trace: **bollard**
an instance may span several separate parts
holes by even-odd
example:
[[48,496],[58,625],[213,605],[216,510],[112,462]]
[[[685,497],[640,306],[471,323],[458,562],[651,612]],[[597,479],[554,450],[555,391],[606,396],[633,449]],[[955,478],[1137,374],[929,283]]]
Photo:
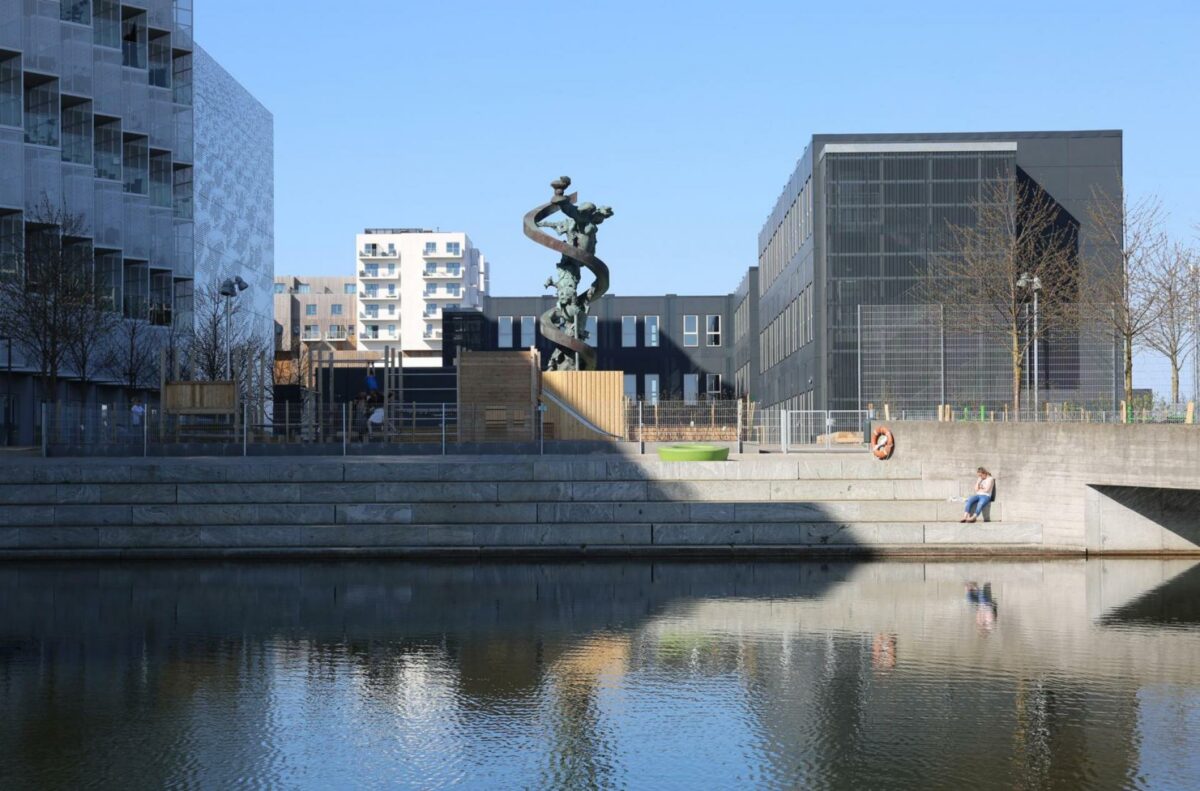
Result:
[[148,457],[148,428],[151,417],[153,413],[149,411],[145,414],[145,418],[143,422],[143,457]]
[[347,404],[343,402],[342,409],[342,425],[343,447],[343,456],[347,456],[348,432]]
[[42,457],[48,457],[48,436],[49,430],[47,405],[44,401],[41,405],[41,433]]

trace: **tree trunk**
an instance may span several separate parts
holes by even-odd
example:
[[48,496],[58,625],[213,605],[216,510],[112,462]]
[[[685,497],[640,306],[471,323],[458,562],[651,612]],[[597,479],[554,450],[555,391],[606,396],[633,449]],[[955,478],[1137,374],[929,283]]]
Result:
[[1177,355],[1170,355],[1169,360],[1171,368],[1171,404],[1180,404],[1180,365]]
[[1023,371],[1018,331],[1014,324],[1010,332],[1011,348],[1012,380],[1012,389],[1014,413],[1014,420],[1021,421],[1021,380]]
[[1127,413],[1133,409],[1133,336],[1127,333],[1124,338],[1124,390]]

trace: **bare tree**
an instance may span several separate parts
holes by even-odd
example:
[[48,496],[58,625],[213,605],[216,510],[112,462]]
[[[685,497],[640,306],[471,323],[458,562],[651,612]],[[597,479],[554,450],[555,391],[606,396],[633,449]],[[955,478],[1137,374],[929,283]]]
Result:
[[1200,300],[1200,289],[1195,281],[1197,260],[1194,251],[1176,242],[1158,256],[1157,263],[1148,274],[1148,285],[1158,306],[1152,321],[1145,329],[1142,341],[1144,346],[1166,356],[1171,368],[1171,404],[1180,403],[1180,371],[1194,351],[1197,315],[1197,305]]
[[154,386],[159,352],[161,347],[163,331],[148,324],[145,320],[135,319],[125,319],[114,334],[115,338],[110,359],[106,371],[121,383],[132,392]]
[[53,403],[59,402],[59,380],[71,358],[73,349],[77,353],[87,344],[86,369],[94,366],[95,344],[81,336],[99,336],[95,326],[100,295],[93,276],[92,250],[83,218],[53,204],[46,197],[31,215],[24,251],[19,255],[17,270],[0,279],[0,335],[10,338],[27,352],[38,367],[45,397]]
[[215,381],[227,379],[227,364],[243,395],[249,397],[251,387],[257,388],[259,380],[267,378],[259,374],[257,367],[262,359],[273,359],[273,349],[249,330],[249,316],[240,300],[221,296],[219,281],[196,287],[194,301],[195,326],[191,338],[189,358],[196,379]]
[[1111,329],[1122,345],[1124,374],[1124,399],[1127,406],[1133,403],[1133,358],[1135,348],[1142,345],[1150,329],[1158,323],[1162,303],[1154,282],[1153,274],[1164,254],[1166,242],[1161,226],[1161,208],[1156,198],[1148,197],[1130,206],[1122,188],[1121,195],[1113,196],[1099,190],[1094,192],[1088,208],[1088,216],[1097,242],[1084,253],[1081,288],[1081,307],[1086,320]]
[[84,386],[93,381],[100,372],[108,369],[115,351],[113,337],[122,320],[120,316],[98,301],[81,305],[74,315],[74,320],[81,322],[81,326],[67,334],[66,342],[67,360],[75,375]]
[[[951,253],[933,258],[924,287],[927,300],[956,308],[945,313],[960,332],[1003,335],[1011,364],[1012,405],[1019,419],[1024,362],[1033,345],[1053,331],[1067,328],[1075,318],[1076,266],[1076,229],[1056,202],[1034,183],[1015,178],[984,183],[980,199],[972,204],[973,222],[950,226]],[[1030,305],[1035,284],[1040,285],[1039,321],[1032,321]]]

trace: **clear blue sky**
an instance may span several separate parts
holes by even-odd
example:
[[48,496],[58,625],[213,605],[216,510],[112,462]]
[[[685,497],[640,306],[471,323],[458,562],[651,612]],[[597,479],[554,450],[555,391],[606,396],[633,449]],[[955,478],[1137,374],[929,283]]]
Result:
[[521,215],[546,197],[552,177],[570,174],[583,199],[612,205],[617,213],[603,228],[600,252],[612,269],[615,294],[728,293],[756,256],[756,235],[811,133],[1119,128],[1125,131],[1125,179],[1131,194],[1155,193],[1164,201],[1172,232],[1192,239],[1199,219],[1200,6],[1186,2],[1026,2],[830,3],[815,11],[804,2],[624,2],[561,3],[346,0],[336,3],[301,0],[195,0],[197,39],[274,113],[276,140],[276,272],[294,274],[351,273],[354,235],[366,226],[424,226],[467,231],[492,263],[492,291],[501,295],[538,293],[553,258],[521,235]]

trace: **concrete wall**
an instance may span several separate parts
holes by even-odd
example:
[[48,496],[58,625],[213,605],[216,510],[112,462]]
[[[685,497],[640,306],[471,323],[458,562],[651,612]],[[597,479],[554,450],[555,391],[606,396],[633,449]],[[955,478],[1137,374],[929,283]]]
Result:
[[1164,425],[1020,424],[902,422],[891,425],[896,441],[895,461],[920,465],[924,478],[957,478],[967,487],[977,466],[984,466],[997,476],[997,503],[1004,507],[1007,520],[1041,523],[1046,544],[1086,548],[1090,551],[1200,550],[1200,533],[1194,496],[1200,489],[1200,426]]

